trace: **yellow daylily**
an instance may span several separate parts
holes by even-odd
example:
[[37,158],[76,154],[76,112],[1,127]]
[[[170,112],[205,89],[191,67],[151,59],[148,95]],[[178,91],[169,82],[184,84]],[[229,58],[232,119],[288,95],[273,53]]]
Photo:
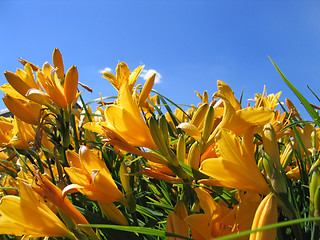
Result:
[[207,91],[204,91],[203,95],[201,95],[198,91],[195,91],[195,92],[200,99],[201,99],[202,103],[199,104],[202,105],[203,103],[208,104],[209,104],[208,95]]
[[194,214],[189,216],[185,218],[185,222],[190,226],[191,233],[193,238],[197,240],[207,240],[215,237],[220,236],[221,232],[220,225],[221,224],[219,220],[223,217],[222,212],[223,214],[223,206],[221,206],[216,202],[213,199],[209,193],[205,190],[201,188],[195,188],[195,191],[199,200],[201,208],[203,209],[204,213]]
[[4,118],[0,118],[0,146],[5,147],[3,146],[11,147],[13,146],[18,149],[27,149],[30,147],[30,143],[34,141],[35,135],[35,131],[31,125],[24,122],[23,122],[15,117],[13,120],[9,120]]
[[[173,212],[169,213],[167,220],[166,227],[166,231],[172,233],[187,237],[188,237],[188,227],[184,220],[188,215],[187,210],[183,202],[179,201],[176,205]],[[168,240],[177,240],[181,238],[172,237],[168,237]]]
[[[6,173],[12,175],[10,176],[15,176],[18,170],[18,166],[16,164],[17,158],[14,157],[15,153],[11,154],[9,158],[9,155],[3,151],[0,151],[0,172]],[[4,181],[1,182],[4,183]]]
[[152,162],[157,163],[164,164],[165,160],[160,156],[152,152],[148,152],[142,151],[132,145],[123,138],[117,133],[113,130],[107,127],[109,125],[105,122],[101,122],[97,123],[91,122],[92,123],[87,123],[82,127],[85,129],[98,133],[102,136],[108,138],[103,140],[106,141],[106,144],[111,145],[118,149],[134,154],[142,156]]
[[241,106],[239,102],[235,97],[233,92],[230,86],[224,82],[220,80],[218,80],[217,83],[218,88],[218,92],[214,94],[214,97],[217,98],[221,98],[226,100],[231,104],[233,108],[237,111],[241,109]]
[[200,180],[203,182],[210,184],[217,184],[221,186],[259,193],[263,194],[267,194],[270,190],[258,167],[254,158],[253,133],[253,126],[245,132],[242,143],[233,132],[227,129],[221,129],[218,133],[215,138],[216,145],[215,150],[217,158],[210,158],[203,161],[200,168],[203,173],[214,178],[207,180]]
[[116,69],[116,76],[109,72],[108,71],[102,72],[104,78],[108,79],[111,84],[115,87],[117,91],[121,91],[120,90],[124,84],[128,85],[129,90],[132,96],[133,100],[139,104],[147,119],[151,116],[154,109],[152,105],[145,100],[147,99],[155,104],[157,99],[157,94],[151,98],[150,93],[154,84],[156,74],[154,74],[147,79],[139,94],[138,91],[142,84],[138,84],[135,88],[134,86],[144,66],[139,66],[133,71],[131,73],[126,63],[122,62],[119,62]]
[[[63,197],[61,189],[56,186],[44,175],[42,175],[38,172],[34,172],[35,177],[30,187],[38,194],[45,199],[51,203],[60,210],[76,225],[79,224],[90,224],[86,219],[76,208],[69,200],[68,198]],[[92,228],[86,227],[80,227],[80,229],[90,236],[93,239],[99,240]]]
[[119,91],[123,84],[127,83],[130,90],[130,92],[133,88],[144,66],[139,66],[131,73],[129,69],[127,64],[123,62],[119,62],[116,69],[116,76],[108,71],[102,72],[104,78],[105,78]]
[[[66,110],[70,109],[76,102],[80,94],[81,93],[77,93],[78,79],[78,72],[76,66],[70,67],[65,76],[64,84],[62,85],[58,78],[57,74],[55,74],[55,71],[49,63],[45,63],[42,68],[42,71],[38,70],[37,74],[37,78],[39,83],[43,88],[50,99],[57,105],[62,108]],[[39,92],[35,91],[34,94],[39,94]],[[29,95],[30,95],[30,90]]]
[[[50,103],[50,99],[48,95],[44,92],[42,90],[38,83],[35,81],[35,77],[31,67],[28,62],[23,69],[25,70],[19,69],[14,73],[6,71],[4,74],[9,84],[10,85],[5,85],[0,88],[6,94],[19,99],[26,100],[30,100],[40,104],[49,105]],[[41,71],[40,69],[37,71]],[[32,94],[29,92],[33,92]]]
[[9,175],[5,175],[5,177],[2,173],[2,177],[0,185],[0,186],[4,188],[0,190],[1,194],[6,195],[16,195],[18,192],[16,188],[18,187],[18,181],[14,178]]
[[99,205],[106,216],[116,223],[124,225],[128,225],[127,221],[119,209],[112,203],[125,200],[124,196],[117,187],[107,167],[101,158],[100,158],[95,154],[86,146],[81,146],[78,154],[69,150],[66,154],[70,167],[65,167],[65,170],[70,178],[72,184],[65,187],[62,193],[64,197],[67,193],[80,192],[93,200],[98,201]]
[[[4,85],[0,88],[4,93],[12,97],[24,100],[30,100],[39,104],[42,104],[50,107],[52,101],[58,106],[66,110],[70,109],[76,102],[80,94],[81,93],[77,93],[78,79],[78,74],[76,66],[72,66],[67,72],[64,81],[60,81],[56,72],[58,70],[54,68],[48,63],[44,63],[42,69],[38,68],[36,72],[37,80],[35,77],[31,64],[27,62],[24,67],[24,70],[19,69],[14,73],[6,71],[5,76],[10,85]],[[59,69],[59,75],[61,75],[61,66]]]
[[41,105],[31,102],[25,102],[25,101],[14,98],[8,95],[6,95],[3,99],[3,101],[12,114],[28,124],[37,125],[39,124],[40,113],[41,109]]
[[265,107],[270,109],[273,110],[279,105],[279,99],[281,95],[282,91],[281,91],[276,94],[271,94],[267,95],[266,88],[266,86],[264,86],[264,89],[262,95],[258,93],[256,95],[255,93],[255,98],[253,99],[255,102],[254,108],[261,107]]
[[208,141],[208,145],[211,144],[216,133],[222,128],[226,128],[232,130],[235,134],[239,136],[243,134],[248,127],[255,126],[261,127],[270,122],[274,122],[275,114],[271,109],[263,107],[253,108],[249,107],[242,109],[240,104],[236,98],[235,98],[234,94],[229,85],[218,79],[218,92],[214,93],[213,97],[221,99],[214,105],[215,112],[215,116],[217,119],[221,118],[221,122],[216,122],[215,125],[218,124],[215,128],[213,132],[210,136]]
[[17,236],[28,235],[32,237],[66,237],[72,239],[77,239],[67,228],[54,212],[48,207],[43,198],[40,198],[32,189],[28,188],[25,182],[20,182],[19,187],[19,197],[15,196],[6,196],[2,197],[0,205],[0,234],[8,234]]
[[[124,197],[120,190],[117,187],[107,167],[101,158],[100,158],[95,154],[86,146],[81,146],[78,154],[69,150],[66,153],[69,164],[72,167],[65,167],[65,170],[69,176],[75,190],[78,190],[89,197],[90,199],[103,202],[115,202],[122,201]],[[68,191],[72,190],[69,186]]]
[[224,105],[224,111],[222,120],[219,125],[215,130],[216,133],[218,129],[225,128],[232,130],[237,135],[242,135],[247,128],[251,126],[257,126],[261,127],[270,122],[272,122],[276,114],[269,109],[261,107],[255,108],[250,107],[238,110],[235,110],[231,103],[226,100],[223,101]]
[[109,105],[105,110],[105,116],[108,122],[109,126],[123,138],[133,146],[145,147],[151,149],[157,149],[155,144],[152,138],[150,131],[141,114],[140,113],[137,103],[133,99],[128,85],[125,81],[121,87],[119,91],[117,102],[118,104]]
[[195,188],[195,190],[199,199],[201,208],[203,209],[204,213],[194,214],[189,216],[185,218],[185,222],[190,226],[192,237],[197,240],[207,240],[221,236],[227,235],[240,232],[245,230],[249,230],[251,227],[255,212],[261,200],[258,194],[254,193],[248,193],[244,195],[243,193],[239,193],[239,204],[232,209],[230,209],[226,206],[220,203],[215,202],[211,195],[207,191],[202,188]]

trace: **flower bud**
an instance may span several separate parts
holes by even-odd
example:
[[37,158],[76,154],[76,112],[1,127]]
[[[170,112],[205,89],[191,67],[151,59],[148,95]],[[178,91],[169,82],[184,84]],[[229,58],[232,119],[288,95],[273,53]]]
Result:
[[65,78],[64,87],[64,94],[67,104],[72,106],[74,104],[77,97],[78,81],[78,74],[77,67],[73,65],[74,66],[70,67],[66,74]]
[[211,106],[210,106],[205,117],[204,121],[204,125],[202,133],[202,139],[205,143],[207,141],[212,132],[213,127],[214,123],[214,108]]
[[133,193],[130,186],[130,177],[128,173],[127,168],[124,162],[121,162],[119,173],[121,182],[124,190],[126,194],[125,196],[126,198],[126,205],[130,213],[132,213],[136,211],[136,201]]
[[177,151],[177,157],[179,161],[185,163],[185,157],[186,149],[186,145],[185,140],[183,135],[181,135],[178,140],[177,147],[176,153]]
[[58,48],[55,48],[53,54],[53,64],[55,68],[57,68],[56,72],[59,79],[63,79],[64,75],[64,65],[63,63],[62,56]]
[[310,198],[310,216],[315,216],[315,212],[316,210],[318,215],[320,209],[316,209],[316,204],[318,205],[319,203],[314,202],[316,201],[318,196],[316,198],[316,192],[317,192],[320,185],[320,171],[317,169],[315,169],[312,173],[312,174],[309,186]]
[[279,171],[281,170],[280,159],[279,151],[278,147],[277,138],[276,134],[271,124],[269,123],[264,126],[263,131],[262,138],[263,136],[263,144],[265,152],[270,156],[272,161],[275,166]]
[[[273,193],[269,193],[262,201],[258,207],[255,214],[251,229],[253,230],[256,229],[263,227],[267,225],[272,224],[277,222],[277,203],[275,195]],[[270,239],[271,240],[276,238],[276,232],[277,230],[278,229],[274,228],[269,230],[256,232],[250,234],[250,240]]]
[[[314,196],[313,202],[314,204],[314,209],[313,216],[315,217],[319,217],[320,215],[320,187],[319,185],[316,189]],[[320,221],[316,221],[315,224],[318,226],[320,226]]]
[[284,169],[286,168],[291,161],[293,156],[293,151],[292,146],[289,142],[286,147],[281,157],[280,161],[283,168]]
[[188,165],[194,169],[198,169],[200,164],[200,149],[199,144],[198,142],[194,142],[190,148],[189,150],[188,157]]

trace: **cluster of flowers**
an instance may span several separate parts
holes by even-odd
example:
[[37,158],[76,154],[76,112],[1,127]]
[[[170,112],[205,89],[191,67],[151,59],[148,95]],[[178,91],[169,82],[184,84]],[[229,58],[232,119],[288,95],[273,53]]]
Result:
[[[171,239],[188,239],[205,240],[252,230],[244,239],[276,239],[277,228],[259,231],[261,227],[281,221],[319,215],[320,193],[320,172],[318,168],[319,130],[313,124],[303,121],[290,100],[286,99],[287,110],[279,100],[281,93],[267,95],[266,91],[255,95],[252,106],[243,108],[226,82],[218,81],[218,90],[210,101],[207,92],[199,95],[200,103],[185,110],[152,89],[155,78],[155,74],[148,79],[143,86],[135,84],[143,66],[137,68],[131,73],[126,63],[120,62],[116,69],[116,75],[103,71],[103,76],[117,89],[118,95],[114,102],[104,102],[102,97],[95,112],[86,104],[80,109],[74,107],[81,97],[78,84],[90,91],[90,88],[78,82],[77,67],[72,65],[65,74],[61,53],[55,48],[53,55],[53,66],[46,62],[41,68],[25,60],[19,59],[25,67],[14,72],[4,72],[8,83],[0,87],[5,94],[3,101],[14,116],[13,118],[0,117],[0,161],[1,181],[0,234],[22,236],[26,239],[34,237],[64,237],[70,239],[120,239],[126,237],[133,239],[148,239],[147,235],[108,230],[105,226],[137,226],[161,230]],[[293,225],[282,230],[278,229],[278,234],[299,239],[310,235],[313,227],[317,228],[318,222],[312,222],[307,226]]]

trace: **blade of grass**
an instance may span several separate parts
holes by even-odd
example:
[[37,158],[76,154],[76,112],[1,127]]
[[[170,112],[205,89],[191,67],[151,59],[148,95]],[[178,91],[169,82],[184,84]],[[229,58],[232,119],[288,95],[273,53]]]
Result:
[[320,118],[318,114],[311,105],[308,101],[293,84],[287,79],[276,64],[270,56],[269,57],[278,72],[284,81],[294,93],[299,99],[312,118],[319,127],[320,125]]
[[313,94],[317,99],[320,103],[320,99],[316,94],[310,87],[311,86],[307,85],[308,88]]
[[162,237],[173,237],[190,240],[193,240],[193,238],[186,237],[176,234],[163,231],[165,230],[153,229],[144,227],[124,226],[116,225],[96,224],[79,224],[79,226],[87,227],[100,228],[110,228],[118,230],[131,232],[149,235],[152,235]]

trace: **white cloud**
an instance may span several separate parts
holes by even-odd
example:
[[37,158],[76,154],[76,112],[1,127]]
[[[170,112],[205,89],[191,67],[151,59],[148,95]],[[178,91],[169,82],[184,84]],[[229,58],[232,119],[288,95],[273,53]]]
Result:
[[107,71],[107,72],[111,72],[113,70],[111,68],[107,67],[103,68],[105,69],[99,70],[99,73]]
[[146,80],[150,77],[155,73],[156,73],[155,82],[156,83],[160,83],[161,81],[162,76],[161,75],[160,73],[153,69],[148,69],[150,70],[145,69],[141,71],[140,77],[141,77],[145,80]]

